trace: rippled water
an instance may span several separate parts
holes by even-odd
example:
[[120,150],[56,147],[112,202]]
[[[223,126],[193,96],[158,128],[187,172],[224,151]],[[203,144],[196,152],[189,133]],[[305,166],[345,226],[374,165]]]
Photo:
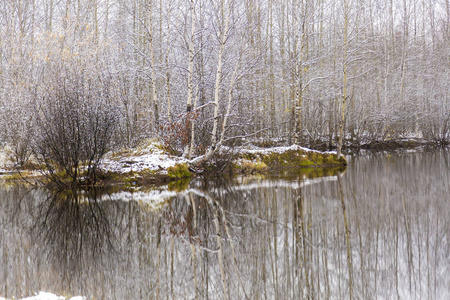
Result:
[[47,291],[66,296],[83,295],[90,299],[386,299],[449,299],[450,273],[450,154],[446,152],[381,155],[351,158],[346,173],[318,178],[239,178],[231,182],[192,182],[182,192],[179,186],[131,192],[94,191],[90,193],[72,192],[54,195],[38,190],[28,190],[22,187],[0,187],[0,296],[9,298],[28,296],[38,291]]

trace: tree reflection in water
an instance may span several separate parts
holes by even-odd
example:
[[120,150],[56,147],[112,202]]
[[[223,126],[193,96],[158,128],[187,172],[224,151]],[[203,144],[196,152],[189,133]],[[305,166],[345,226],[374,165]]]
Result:
[[[3,231],[0,270],[13,270],[1,273],[0,295],[20,295],[42,290],[68,295],[85,295],[90,298],[117,299],[302,299],[444,299],[448,298],[449,250],[449,168],[441,154],[400,155],[396,157],[373,157],[354,159],[342,177],[335,175],[318,179],[271,179],[243,178],[230,182],[194,182],[182,192],[153,190],[122,194],[120,201],[115,195],[97,191],[90,194],[70,193],[48,197],[39,191],[27,194],[17,208],[17,192],[0,188],[0,213]],[[145,195],[152,199],[163,198],[157,211],[148,202]]]
[[87,194],[83,192],[75,190],[71,190],[59,193],[48,193],[46,201],[42,201],[38,207],[38,212],[31,235],[36,243],[44,243],[46,251],[49,261],[56,263],[55,269],[64,270],[70,270],[70,273],[62,273],[69,281],[83,271],[87,266],[94,267],[101,264],[106,259],[111,259],[110,254],[114,255],[114,248],[115,238],[110,219],[105,215],[105,211],[100,205],[97,200],[96,190],[92,190]]

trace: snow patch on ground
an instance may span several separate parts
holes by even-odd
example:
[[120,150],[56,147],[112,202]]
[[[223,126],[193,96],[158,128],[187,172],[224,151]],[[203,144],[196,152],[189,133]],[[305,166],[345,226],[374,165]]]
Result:
[[289,146],[281,147],[263,148],[243,149],[241,151],[242,153],[261,154],[279,153],[283,153],[287,151],[292,151],[290,150],[296,151],[313,152],[322,153],[337,154],[337,152],[335,151],[331,151],[323,152],[303,147],[296,145],[293,145]]
[[122,154],[115,152],[110,152],[105,155],[100,164],[100,169],[107,172],[109,171],[122,173],[148,171],[158,171],[165,172],[168,168],[173,166],[176,164],[186,163],[188,160],[184,158],[170,155],[164,152],[159,144],[154,142],[146,145],[145,147],[138,147],[135,149],[127,149]]
[[[67,300],[65,299],[72,300],[86,300],[86,297],[78,296],[68,298],[61,296],[55,296],[57,295],[51,293],[45,292],[40,291],[37,295],[19,299],[17,300]],[[0,300],[7,300],[7,299],[0,297]]]
[[[135,172],[148,171],[157,171],[164,175],[168,168],[178,164],[188,163],[189,162],[186,158],[170,155],[161,149],[161,145],[156,142],[152,142],[144,146],[138,147],[135,149],[127,149],[120,152],[110,152],[105,155],[100,164],[99,168],[104,171],[107,172],[129,173],[131,171]],[[292,150],[298,151],[336,154],[336,151],[322,152],[318,151],[296,145],[285,147],[281,147],[263,148],[253,147],[250,149],[240,149],[240,153],[264,154],[277,153],[281,153]],[[222,146],[223,150],[230,150],[226,147]]]

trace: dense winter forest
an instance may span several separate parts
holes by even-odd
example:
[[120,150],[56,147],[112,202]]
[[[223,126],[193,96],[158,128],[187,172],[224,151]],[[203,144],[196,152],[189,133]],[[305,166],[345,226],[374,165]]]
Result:
[[143,139],[157,138],[175,150],[193,157],[203,154],[208,147],[248,141],[308,145],[326,144],[333,148],[343,143],[358,143],[409,137],[427,138],[446,143],[450,138],[450,0],[170,0],[10,0],[0,2],[0,142],[11,145],[18,161],[24,161],[32,151],[45,157],[50,150],[42,146],[61,143],[69,152],[78,149],[75,144],[95,148],[95,153],[118,146],[134,146]]

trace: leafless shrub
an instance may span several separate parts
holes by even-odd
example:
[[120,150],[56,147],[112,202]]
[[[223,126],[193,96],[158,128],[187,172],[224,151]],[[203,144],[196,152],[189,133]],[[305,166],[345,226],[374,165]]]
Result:
[[72,185],[77,185],[81,183],[95,183],[97,168],[99,161],[106,152],[111,143],[114,130],[117,123],[117,113],[107,79],[87,80],[81,75],[68,72],[62,72],[55,75],[55,81],[36,99],[36,112],[34,120],[36,132],[32,145],[34,156],[52,181],[60,185],[66,182]]

